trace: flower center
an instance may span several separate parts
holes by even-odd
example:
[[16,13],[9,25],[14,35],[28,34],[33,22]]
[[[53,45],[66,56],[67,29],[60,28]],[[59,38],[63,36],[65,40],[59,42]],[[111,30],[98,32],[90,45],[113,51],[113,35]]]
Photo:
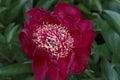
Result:
[[54,24],[42,23],[44,24],[35,30],[37,31],[34,31],[32,37],[33,35],[33,42],[35,42],[35,44],[39,47],[44,49],[53,56],[57,57],[57,59],[66,57],[72,49],[73,47],[74,40],[71,36],[67,29],[64,27],[60,25]]

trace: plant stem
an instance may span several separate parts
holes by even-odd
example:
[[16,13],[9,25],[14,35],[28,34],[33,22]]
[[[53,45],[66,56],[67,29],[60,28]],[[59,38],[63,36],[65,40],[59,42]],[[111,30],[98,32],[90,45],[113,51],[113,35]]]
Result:
[[10,63],[12,63],[12,60],[11,60],[6,56],[1,53],[0,52],[0,56],[1,56]]

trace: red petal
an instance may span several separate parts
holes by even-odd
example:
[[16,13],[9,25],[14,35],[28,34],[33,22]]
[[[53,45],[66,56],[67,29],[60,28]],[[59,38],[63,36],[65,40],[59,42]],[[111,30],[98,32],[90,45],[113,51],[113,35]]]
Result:
[[92,30],[91,30],[87,32],[82,34],[82,40],[79,46],[80,47],[86,47],[91,45],[95,37],[95,32]]
[[43,21],[39,20],[40,21],[33,19],[28,19],[30,20],[26,20],[24,23],[25,28],[29,29],[31,33],[36,30],[39,26],[43,24]]
[[70,33],[71,35],[74,39],[74,45],[75,47],[79,47],[82,41],[82,33],[78,30],[80,29],[75,29],[75,28],[71,30]]
[[44,18],[39,20],[37,19],[30,19],[25,21],[24,24],[25,28],[29,29],[31,33],[37,29],[39,27],[43,25],[43,23],[47,24],[45,23],[54,24],[58,24],[59,25],[61,23],[59,19],[55,16],[48,16],[47,18],[47,16]]
[[60,18],[57,18],[59,17],[51,14],[50,16],[45,16],[45,18],[41,19],[45,22],[47,22],[51,24],[59,24],[57,25],[61,24],[61,22]]
[[69,63],[67,67],[69,69],[71,69],[72,65],[74,61],[75,55],[75,54],[72,50],[70,61],[69,59]]
[[72,22],[74,22],[72,18],[68,16],[66,16],[63,20],[63,21],[65,25],[66,28],[67,26],[67,29],[72,30],[75,28],[74,25],[74,23]]
[[69,72],[68,74],[69,70],[67,67],[68,65],[68,60],[64,59],[61,59],[59,65],[60,63],[60,80],[66,80],[68,76]]
[[92,21],[88,20],[83,20],[78,22],[78,26],[80,30],[80,31],[84,32],[90,30],[91,30],[91,29],[94,25],[94,23]]
[[76,53],[74,62],[72,66],[72,72],[77,74],[83,72],[87,67],[88,60],[90,56],[91,51],[91,47],[86,47],[88,48],[82,49],[77,48],[79,49],[75,49],[75,53]]
[[73,63],[74,57],[74,53],[72,53],[72,54],[65,58],[63,58],[59,60],[60,68],[60,80],[66,80],[70,72],[72,63]]
[[88,61],[91,51],[91,46],[93,41],[95,37],[95,32],[92,30],[89,31],[85,33],[82,33],[82,37],[80,38],[82,39],[79,45],[80,46],[78,46],[74,49],[75,53],[75,60],[72,66],[72,72],[75,73],[80,73],[84,71],[86,69]]
[[48,54],[42,50],[38,48],[37,48],[34,53],[34,55],[32,65],[32,69],[34,74],[35,80],[45,80],[47,71],[48,69],[47,61],[47,57],[43,55],[46,54]]
[[51,65],[53,66],[50,66],[48,71],[48,75],[50,79],[51,80],[60,80],[59,72],[59,68],[58,70],[55,66]]
[[42,22],[46,22],[50,23],[54,24],[52,23],[56,24],[60,24],[60,22],[57,17],[57,16],[51,14],[51,13],[40,8],[35,8],[31,9],[31,10],[27,12],[27,15],[35,21],[37,21],[38,23],[38,21]]
[[56,62],[59,62],[56,66],[56,63],[55,64],[53,63],[52,62],[49,66],[48,75],[50,79],[51,80],[66,80],[69,74],[71,67],[72,64],[74,59],[74,54],[71,54],[71,55],[65,58],[60,59]]
[[34,48],[33,44],[31,44],[29,33],[26,29],[22,29],[24,30],[19,34],[19,38],[22,48],[26,55],[30,57],[31,59],[33,54]]
[[53,13],[53,14],[57,14],[59,16],[63,19],[67,16],[71,17],[74,21],[81,20],[82,19],[82,15],[79,9],[66,3],[62,2],[57,4]]
[[34,8],[30,10],[27,12],[27,14],[30,18],[39,19],[43,18],[50,15],[50,12],[46,11],[41,8]]

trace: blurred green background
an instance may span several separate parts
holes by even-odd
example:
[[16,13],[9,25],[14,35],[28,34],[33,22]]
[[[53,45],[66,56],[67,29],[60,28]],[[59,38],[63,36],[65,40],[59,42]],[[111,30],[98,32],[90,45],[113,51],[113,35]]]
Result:
[[[0,0],[0,80],[34,80],[31,68],[31,60],[25,56],[21,49],[20,44],[18,40],[18,35],[21,30],[23,27],[23,23],[25,19],[27,19],[25,12],[34,7],[41,7],[45,9],[45,10],[49,10],[52,11],[57,2],[63,1],[75,6],[79,8],[81,11],[85,19],[91,19],[95,24],[94,29],[96,32],[96,36],[95,40],[93,44],[91,56],[89,62],[88,68],[84,73],[75,75],[76,74],[71,74],[68,79],[69,80],[120,80],[120,0]],[[47,80],[49,80],[48,77]]]

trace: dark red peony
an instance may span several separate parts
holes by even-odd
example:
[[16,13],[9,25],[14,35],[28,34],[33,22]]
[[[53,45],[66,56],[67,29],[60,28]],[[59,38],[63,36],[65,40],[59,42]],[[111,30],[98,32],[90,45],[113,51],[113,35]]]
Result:
[[54,11],[52,12],[46,11],[40,8],[34,8],[27,12],[27,14],[30,18],[30,19],[25,21],[25,26],[21,33],[20,31],[19,38],[20,42],[23,50],[27,56],[29,56],[32,60],[32,67],[35,78],[35,80],[45,80],[45,79],[47,75],[50,79],[51,80],[66,80],[69,73],[79,73],[83,72],[86,68],[91,51],[92,42],[93,42],[95,36],[95,32],[92,29],[93,25],[94,25],[92,21],[88,20],[83,20],[82,15],[79,9],[66,3],[58,3],[56,6]]

